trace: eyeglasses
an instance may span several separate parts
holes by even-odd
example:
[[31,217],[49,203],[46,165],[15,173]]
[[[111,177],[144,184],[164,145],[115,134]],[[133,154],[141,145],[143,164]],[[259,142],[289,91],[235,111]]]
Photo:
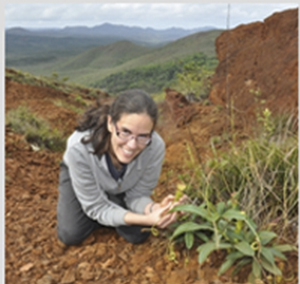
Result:
[[128,141],[134,138],[138,144],[144,146],[149,144],[151,140],[151,134],[144,134],[136,135],[132,135],[130,131],[125,129],[121,130],[120,131],[115,123],[114,124],[114,125],[116,129],[116,134],[120,139],[124,141]]

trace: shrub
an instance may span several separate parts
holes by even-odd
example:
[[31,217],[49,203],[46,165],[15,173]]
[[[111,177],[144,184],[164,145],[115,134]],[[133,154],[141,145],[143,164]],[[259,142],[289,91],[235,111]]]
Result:
[[218,271],[218,275],[222,275],[230,268],[234,265],[233,275],[239,272],[242,267],[249,264],[251,265],[251,271],[248,276],[248,282],[255,284],[259,280],[266,278],[267,272],[280,277],[282,274],[274,259],[288,260],[282,252],[297,250],[296,247],[286,244],[276,244],[275,241],[277,236],[274,232],[267,230],[257,230],[256,224],[242,211],[238,207],[234,195],[228,202],[220,202],[215,205],[209,202],[205,202],[198,206],[193,204],[185,205],[179,205],[170,211],[183,211],[191,214],[190,220],[182,223],[176,228],[171,237],[171,241],[183,235],[185,244],[188,249],[192,248],[194,244],[194,239],[197,238],[203,242],[197,248],[199,255],[198,260],[199,264],[203,264],[208,257],[213,251],[226,250],[228,255]]
[[[188,249],[192,248],[196,240],[203,242],[197,247],[200,265],[215,250],[223,250],[228,253],[220,269],[219,274],[225,273],[231,266],[235,266],[234,273],[247,264],[252,266],[248,281],[253,284],[258,279],[265,280],[271,274],[281,277],[281,272],[275,261],[286,261],[284,252],[298,249],[292,244],[298,242],[295,238],[298,224],[298,138],[296,126],[296,118],[289,116],[272,117],[269,111],[265,110],[258,120],[260,133],[238,146],[231,143],[231,148],[225,152],[218,152],[214,144],[221,142],[214,137],[210,140],[213,157],[204,163],[199,164],[192,153],[191,146],[187,143],[187,153],[189,157],[187,164],[187,171],[179,176],[180,180],[185,184],[185,193],[191,198],[191,204],[178,206],[172,211],[182,211],[186,213],[174,226],[174,230],[171,237],[171,244],[175,241],[183,241]],[[282,244],[283,239],[289,243]]]
[[9,111],[6,116],[6,125],[9,125],[12,129],[14,131],[21,134],[24,134],[27,141],[32,144],[41,148],[47,148],[53,151],[62,151],[65,147],[65,143],[66,139],[62,135],[59,130],[55,129],[52,130],[49,124],[43,119],[37,116],[33,113],[25,106],[21,105],[16,109]]
[[276,123],[272,124],[276,126],[271,132],[262,131],[260,136],[255,138],[250,139],[238,147],[232,144],[230,149],[226,152],[218,152],[214,146],[216,142],[213,138],[211,141],[211,146],[213,154],[212,158],[202,165],[197,164],[196,160],[192,155],[189,143],[187,144],[190,160],[187,164],[188,168],[186,173],[181,175],[183,181],[188,185],[186,191],[192,198],[197,198],[200,200],[208,200],[213,203],[226,200],[230,197],[232,193],[237,192],[239,197],[238,203],[243,209],[259,226],[263,226],[276,219],[277,224],[280,231],[298,220],[298,140],[297,133],[291,127],[294,123],[293,119],[282,117],[281,119],[275,118]]

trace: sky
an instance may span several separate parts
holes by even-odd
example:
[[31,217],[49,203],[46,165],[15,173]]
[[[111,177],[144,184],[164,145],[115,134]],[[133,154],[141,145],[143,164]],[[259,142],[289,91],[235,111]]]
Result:
[[39,3],[5,3],[4,18],[5,28],[17,27],[32,28],[63,28],[67,26],[86,26],[91,27],[107,23],[130,26],[138,26],[144,28],[150,27],[156,29],[165,29],[173,27],[188,29],[210,26],[223,29],[228,27],[233,28],[241,24],[246,24],[257,21],[262,21],[274,13],[293,8],[298,8],[300,4],[296,2],[260,3],[247,2],[249,3],[236,2],[231,4],[224,2],[213,3],[197,2],[181,3],[177,2],[173,3],[154,3],[156,2],[140,3],[136,2],[130,3],[123,2],[115,3],[98,3],[82,3],[78,2],[70,3],[55,3],[51,4]]

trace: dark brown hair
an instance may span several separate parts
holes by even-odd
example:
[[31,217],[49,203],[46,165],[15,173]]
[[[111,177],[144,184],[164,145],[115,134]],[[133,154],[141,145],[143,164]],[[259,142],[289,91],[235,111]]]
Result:
[[82,139],[82,143],[86,144],[91,142],[94,148],[94,154],[102,155],[104,153],[109,150],[110,138],[110,133],[107,128],[107,116],[110,115],[113,123],[117,123],[123,114],[134,114],[132,113],[140,114],[145,113],[149,115],[153,122],[153,130],[156,124],[158,116],[158,113],[156,104],[149,94],[142,90],[137,89],[133,89],[121,93],[113,102],[111,105],[106,104],[104,105],[98,100],[95,106],[90,108],[84,113],[79,121],[78,125],[75,129],[82,132],[82,131],[91,130],[91,135]]

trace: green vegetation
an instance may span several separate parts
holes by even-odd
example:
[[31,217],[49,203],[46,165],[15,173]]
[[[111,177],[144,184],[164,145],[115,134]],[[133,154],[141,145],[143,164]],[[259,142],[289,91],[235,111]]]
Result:
[[[120,74],[145,67],[151,64],[152,66],[158,65],[162,65],[161,70],[168,69],[166,66],[174,62],[195,54],[202,53],[209,57],[215,57],[215,38],[221,34],[222,30],[212,30],[214,31],[196,33],[165,45],[161,47],[146,47],[124,41],[120,41],[109,45],[90,48],[86,48],[84,51],[75,53],[70,51],[69,57],[66,53],[57,52],[56,56],[44,52],[42,56],[46,59],[45,62],[38,62],[33,64],[40,59],[33,60],[34,55],[31,54],[29,60],[26,59],[26,53],[23,57],[17,52],[9,55],[9,62],[15,58],[20,58],[19,62],[25,62],[24,65],[7,65],[7,67],[16,67],[25,72],[29,72],[36,75],[50,77],[53,72],[57,73],[60,78],[68,77],[70,82],[87,86],[93,86],[98,85],[100,81],[113,74]],[[132,78],[131,84],[134,84],[140,78]],[[51,60],[52,56],[56,57]],[[159,82],[162,79],[158,78]],[[31,64],[27,63],[34,62]]]
[[66,137],[65,139],[58,129],[51,129],[51,128],[47,121],[37,116],[28,109],[25,105],[21,105],[16,109],[9,111],[6,115],[6,125],[8,125],[17,133],[23,134],[28,142],[33,145],[33,147],[43,148],[47,148],[53,151],[63,151],[65,147]]
[[186,214],[176,223],[170,239],[170,243],[183,242],[189,250],[196,245],[199,253],[199,263],[203,264],[212,252],[223,250],[226,256],[219,270],[220,275],[226,272],[229,268],[234,267],[232,271],[234,275],[245,266],[249,271],[248,282],[253,283],[275,277],[282,278],[281,263],[288,260],[283,253],[297,249],[296,233],[295,229],[298,224],[298,141],[296,125],[296,118],[283,116],[273,117],[267,108],[258,119],[260,133],[238,146],[232,143],[230,151],[218,153],[215,146],[216,140],[211,138],[211,146],[213,153],[213,157],[203,164],[197,163],[189,144],[187,150],[189,157],[186,172],[179,176],[181,183],[185,184],[184,190],[191,200],[191,204],[177,206],[173,211],[182,211]]
[[27,68],[31,66],[36,66],[52,63],[56,64],[60,62],[83,52],[88,49],[101,45],[110,44],[118,39],[117,38],[103,37],[101,39],[97,38],[67,37],[45,36],[41,35],[19,34],[6,34],[6,39],[5,62],[7,67],[21,68],[22,69],[31,72]]
[[118,93],[127,89],[136,88],[140,88],[150,93],[158,92],[172,82],[176,76],[176,73],[180,71],[180,66],[175,62],[173,63],[169,63],[162,65],[158,64],[154,65],[150,65],[126,71],[119,73],[113,74],[107,77],[99,82],[94,83],[93,87],[104,88],[112,95],[116,95]]
[[179,60],[175,60],[162,64],[151,64],[119,73],[112,74],[104,79],[94,83],[93,87],[108,89],[109,94],[114,95],[124,90],[134,88],[140,88],[145,90],[150,93],[156,93],[167,87],[173,86],[178,90],[187,93],[191,92],[195,93],[200,90],[204,90],[197,96],[204,96],[208,94],[209,84],[207,79],[213,72],[218,63],[216,58],[212,57],[209,57],[202,53],[197,53]]
[[132,43],[128,41],[121,41],[105,46],[99,46],[79,54],[78,56],[72,57],[67,61],[56,67],[62,71],[67,70],[82,69],[86,67],[91,68],[95,70],[100,69],[111,68],[123,64],[128,61],[146,54],[152,51],[152,48],[143,47]]
[[[53,72],[50,77],[44,76],[35,76],[29,73],[14,69],[10,69],[6,68],[5,71],[5,77],[9,79],[22,84],[26,84],[36,86],[45,87],[49,87],[63,92],[77,94],[76,98],[77,97],[83,95],[87,95],[91,97],[98,97],[101,92],[100,90],[90,87],[86,87],[76,84],[68,82],[69,78],[67,77],[60,78],[57,72]],[[82,98],[80,97],[80,98],[82,102]]]
[[217,58],[208,58],[200,53],[190,57],[182,63],[184,63],[182,71],[176,74],[177,79],[173,85],[170,87],[180,92],[187,95],[191,99],[202,101],[208,98],[209,92],[211,87],[210,82],[210,77],[213,75],[218,62]]
[[231,275],[236,275],[243,266],[250,264],[252,269],[248,277],[249,283],[256,283],[257,279],[266,278],[266,272],[279,276],[283,275],[275,262],[276,257],[284,261],[288,260],[282,252],[297,250],[297,247],[286,244],[276,244],[272,242],[278,235],[270,230],[257,230],[257,225],[242,211],[238,207],[234,197],[226,202],[220,202],[215,205],[209,202],[205,202],[198,206],[194,205],[179,205],[171,211],[183,211],[192,214],[193,221],[182,222],[175,230],[172,235],[171,240],[175,239],[182,236],[187,249],[191,249],[195,242],[195,237],[203,242],[197,248],[199,255],[198,260],[199,264],[203,264],[208,257],[213,251],[226,250],[227,254],[225,261],[221,266],[218,273],[219,275],[223,274],[234,265],[236,265]]
[[[76,107],[75,106],[70,104],[63,100],[58,99],[56,100],[52,100],[52,103],[57,106],[60,107],[67,109],[69,109],[78,114],[82,114],[85,110],[85,107],[84,108],[80,108]],[[82,105],[84,106],[86,106],[86,104],[83,100]],[[79,101],[82,101],[82,99],[79,95],[78,98],[80,98]],[[76,100],[77,96],[75,99]]]

